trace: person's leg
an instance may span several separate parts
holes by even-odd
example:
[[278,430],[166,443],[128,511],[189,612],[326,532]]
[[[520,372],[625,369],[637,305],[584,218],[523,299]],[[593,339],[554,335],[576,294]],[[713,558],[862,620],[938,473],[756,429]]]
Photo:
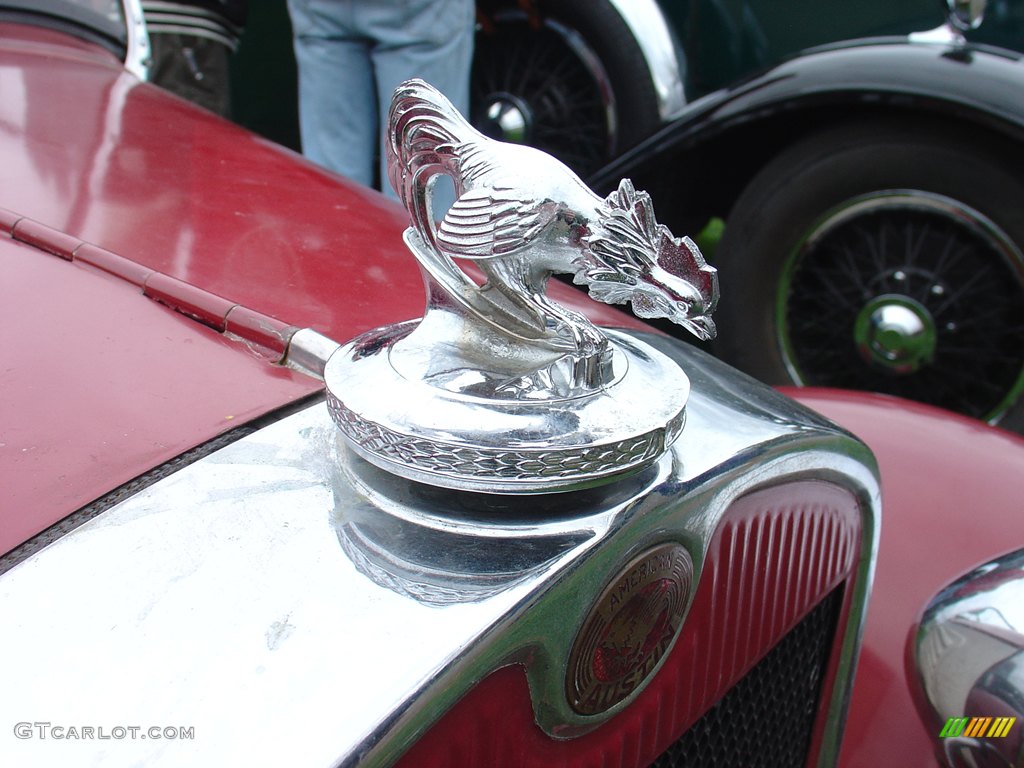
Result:
[[374,162],[378,140],[376,97],[369,42],[359,34],[353,23],[353,3],[349,0],[288,0],[294,34],[294,44],[299,76],[299,117],[303,152],[309,159],[370,187],[374,181]]
[[[377,43],[371,51],[376,73],[382,138],[386,127],[387,113],[394,90],[405,80],[416,77],[423,79],[445,94],[459,111],[468,116],[470,71],[473,49],[475,6],[473,0],[404,0],[404,2],[373,2],[375,10],[372,31]],[[387,194],[397,197],[387,182],[385,159],[381,144],[381,178]],[[384,12],[384,6],[392,6],[388,19]]]

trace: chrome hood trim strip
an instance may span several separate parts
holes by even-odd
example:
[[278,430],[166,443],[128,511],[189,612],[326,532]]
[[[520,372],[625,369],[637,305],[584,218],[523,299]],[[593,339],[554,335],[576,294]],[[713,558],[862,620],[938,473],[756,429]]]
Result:
[[151,61],[151,48],[140,0],[123,0],[123,11],[126,23],[127,41],[127,49],[125,63],[125,69],[140,80],[144,81],[148,80]]
[[605,489],[532,498],[521,508],[504,497],[438,491],[406,481],[381,483],[375,469],[346,452],[322,402],[248,436],[116,506],[0,576],[0,611],[5,617],[5,652],[0,659],[0,723],[44,721],[65,726],[194,727],[194,740],[17,740],[8,730],[0,735],[0,763],[21,765],[40,759],[83,765],[217,765],[232,764],[387,765],[481,678],[502,665],[531,658],[549,662],[553,673],[527,667],[541,726],[565,736],[590,729],[628,705],[631,697],[596,719],[574,714],[562,694],[569,647],[585,612],[603,586],[603,579],[645,547],[675,539],[690,548],[697,571],[719,518],[736,497],[763,485],[812,476],[831,480],[855,493],[864,509],[862,556],[856,579],[857,604],[843,643],[844,666],[829,712],[840,715],[845,705],[875,553],[879,494],[876,470],[867,449],[848,434],[776,393],[680,343],[646,334],[643,338],[685,364],[694,384],[687,427],[673,450],[647,471]]

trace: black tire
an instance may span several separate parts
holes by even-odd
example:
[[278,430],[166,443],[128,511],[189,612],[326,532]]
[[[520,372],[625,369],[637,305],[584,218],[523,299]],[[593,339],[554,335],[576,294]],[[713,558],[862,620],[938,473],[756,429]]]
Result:
[[659,126],[656,92],[638,44],[620,15],[606,0],[536,0],[526,6],[511,0],[478,3],[480,26],[477,34],[471,88],[472,120],[478,129],[491,137],[530,144],[556,156],[585,178],[615,156],[653,131]]
[[865,122],[816,134],[793,145],[767,165],[740,196],[729,215],[716,260],[722,289],[716,352],[736,366],[771,384],[794,383],[882,392],[937,405],[1019,431],[1024,430],[1024,214],[1024,188],[1013,147],[909,123]]

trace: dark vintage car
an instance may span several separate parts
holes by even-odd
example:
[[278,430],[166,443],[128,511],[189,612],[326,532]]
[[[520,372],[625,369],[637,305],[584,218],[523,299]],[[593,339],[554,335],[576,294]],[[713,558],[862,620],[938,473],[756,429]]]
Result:
[[608,191],[625,175],[653,193],[665,222],[682,231],[725,231],[712,258],[727,289],[718,317],[723,330],[714,352],[764,381],[874,390],[935,404],[1017,430],[1024,428],[1024,88],[1024,2],[951,2],[946,22],[941,1],[772,3],[767,0],[491,1],[480,3],[482,20],[474,76],[477,124],[494,135],[530,142],[567,159],[599,190]]
[[801,52],[826,44],[881,37],[950,40],[946,17],[952,10],[962,33],[969,41],[1018,51],[1024,48],[1024,3],[1014,0],[986,3],[946,0],[867,0],[863,2],[796,0],[783,5],[763,0],[478,0],[478,33],[473,75],[473,119],[480,127],[533,144],[561,157],[583,175],[588,176],[665,124],[685,116],[689,104]]
[[[528,305],[510,290],[485,333],[450,308],[472,306],[488,290],[460,272],[426,266],[429,323],[406,322],[424,313],[416,218],[396,205],[145,82],[146,35],[137,4],[3,1],[0,5],[0,301],[5,320],[0,336],[0,766],[232,765],[581,766],[1021,765],[1024,572],[1019,507],[1024,441],[973,419],[884,396],[822,389],[775,391],[626,314],[553,284],[547,309],[575,328],[588,316],[613,343],[607,364],[567,373],[612,377],[591,392],[572,380],[573,397],[544,398],[564,359],[501,385],[513,404],[486,399],[487,372],[517,366],[534,344],[502,346],[496,333]],[[655,226],[644,196],[625,184],[604,202],[615,222],[637,224],[674,255],[667,272],[701,263],[688,244]],[[658,409],[662,389],[672,389],[671,417],[632,444],[578,444],[584,417],[631,431]],[[445,415],[483,406],[475,447],[464,445]],[[360,408],[414,424],[407,432],[367,429]],[[399,348],[424,330],[457,330],[445,345]],[[571,447],[540,445],[554,427]],[[495,413],[519,426],[484,429]],[[367,365],[382,377],[358,384]],[[639,380],[640,396],[618,399]],[[444,386],[416,378],[423,368]]]

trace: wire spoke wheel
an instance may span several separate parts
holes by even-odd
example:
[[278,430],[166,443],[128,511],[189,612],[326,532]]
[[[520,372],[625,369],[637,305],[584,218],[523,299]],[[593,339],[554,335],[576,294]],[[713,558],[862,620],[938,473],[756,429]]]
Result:
[[496,35],[477,54],[471,93],[474,125],[493,138],[529,144],[550,153],[583,175],[594,171],[610,158],[617,142],[614,102],[602,65],[580,36],[550,19],[537,29],[533,29],[524,15],[509,12],[501,17],[501,33]]
[[941,407],[1024,433],[1024,224],[1019,207],[1024,193],[1017,145],[981,131],[905,117],[852,121],[805,135],[774,157],[755,176],[732,206],[716,256],[723,291],[716,351],[725,359],[768,383],[794,383],[881,392]]
[[981,418],[997,419],[1020,393],[1024,368],[1024,261],[1012,242],[982,214],[946,197],[921,192],[893,191],[868,195],[830,213],[798,245],[780,283],[777,305],[779,342],[793,379],[799,383],[876,391],[929,403]]
[[616,10],[603,0],[539,0],[527,3],[508,4],[500,1],[480,5],[483,23],[478,31],[471,84],[471,120],[479,130],[492,138],[531,145],[552,154],[584,178],[598,169],[621,151],[658,127],[657,101],[647,68],[634,37]]

